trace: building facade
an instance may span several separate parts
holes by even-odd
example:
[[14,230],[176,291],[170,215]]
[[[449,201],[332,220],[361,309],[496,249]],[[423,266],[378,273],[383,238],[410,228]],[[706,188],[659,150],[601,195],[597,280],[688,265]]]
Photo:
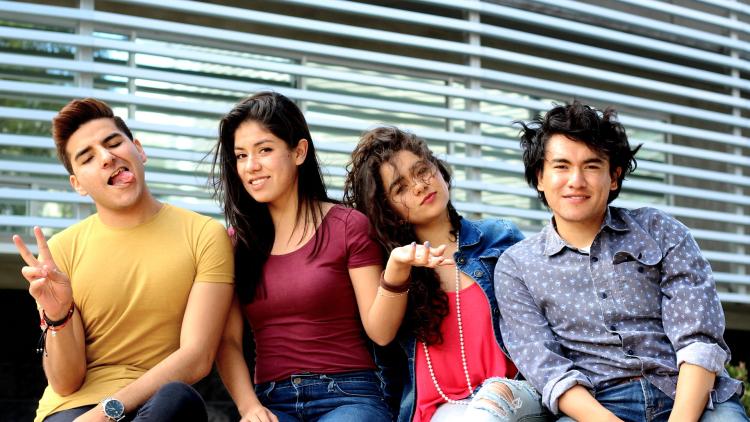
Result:
[[215,142],[218,118],[245,94],[272,88],[298,101],[308,117],[333,196],[340,196],[348,156],[362,131],[379,124],[394,124],[419,134],[452,165],[455,174],[454,201],[459,211],[478,216],[502,216],[514,220],[527,234],[538,230],[550,216],[524,181],[515,121],[529,119],[552,106],[576,98],[599,108],[616,107],[634,145],[643,143],[637,171],[626,181],[618,205],[633,207],[645,205],[661,208],[688,224],[712,264],[731,327],[749,329],[750,287],[750,232],[750,197],[744,195],[750,183],[750,4],[745,0],[608,0],[593,2],[566,0],[374,0],[370,1],[314,0],[239,1],[62,0],[0,3],[0,288],[25,288],[10,233],[30,235],[30,228],[40,224],[49,235],[94,211],[89,200],[71,191],[64,168],[56,161],[49,125],[55,111],[72,98],[90,96],[108,101],[127,121],[149,154],[148,179],[158,198],[221,218],[207,184],[208,154]]

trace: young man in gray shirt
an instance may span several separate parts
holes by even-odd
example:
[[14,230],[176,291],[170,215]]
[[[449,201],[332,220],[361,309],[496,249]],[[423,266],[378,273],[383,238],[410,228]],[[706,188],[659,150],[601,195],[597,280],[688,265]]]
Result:
[[686,226],[655,208],[626,209],[608,206],[619,194],[625,176],[635,169],[637,148],[631,150],[625,131],[611,108],[601,113],[578,102],[569,105],[553,107],[545,116],[523,126],[522,142],[526,181],[537,190],[541,201],[552,210],[552,220],[541,232],[509,248],[499,260],[495,272],[496,294],[501,311],[500,328],[511,356],[523,375],[540,391],[545,406],[564,420],[593,421],[749,421],[739,401],[742,385],[728,376],[724,368],[731,354],[723,338],[725,320],[710,267]]

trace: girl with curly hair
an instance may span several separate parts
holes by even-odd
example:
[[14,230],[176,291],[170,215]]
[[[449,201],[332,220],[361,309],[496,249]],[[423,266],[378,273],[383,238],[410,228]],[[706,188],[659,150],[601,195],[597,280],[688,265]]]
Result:
[[513,380],[517,371],[504,349],[497,323],[499,313],[492,282],[495,263],[504,250],[522,238],[520,231],[510,222],[498,219],[472,221],[460,216],[449,200],[451,176],[446,163],[436,158],[421,138],[394,127],[378,127],[363,134],[353,154],[345,184],[344,202],[368,216],[376,240],[385,254],[414,242],[446,245],[445,254],[453,257],[452,264],[430,268],[411,267],[407,309],[398,340],[406,355],[408,370],[404,375],[398,422],[447,421],[529,421],[545,419],[538,394],[524,381]]

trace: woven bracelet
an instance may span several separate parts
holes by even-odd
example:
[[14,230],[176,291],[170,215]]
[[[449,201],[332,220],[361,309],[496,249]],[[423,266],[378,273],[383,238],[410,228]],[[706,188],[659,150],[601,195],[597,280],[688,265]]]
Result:
[[59,320],[55,321],[50,320],[47,316],[43,309],[42,311],[42,317],[46,325],[51,328],[61,327],[61,326],[65,325],[72,316],[74,311],[74,303],[71,303],[71,306],[68,311],[65,317]]
[[43,309],[40,323],[40,327],[42,331],[36,349],[37,353],[47,356],[46,347],[46,337],[48,331],[52,331],[52,336],[56,335],[56,332],[61,329],[70,321],[75,309],[75,304],[71,302],[71,306],[66,315],[63,319],[57,321],[53,321],[48,318]]

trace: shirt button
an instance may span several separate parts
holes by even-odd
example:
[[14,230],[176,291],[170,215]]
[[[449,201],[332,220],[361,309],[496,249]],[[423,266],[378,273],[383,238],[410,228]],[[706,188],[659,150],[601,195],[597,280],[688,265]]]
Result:
[[617,329],[616,325],[610,325],[609,329],[612,331],[616,331],[616,327]]
[[594,256],[595,257],[591,257],[591,261],[595,263],[598,262],[599,258],[598,260],[598,257]]
[[608,296],[606,292],[601,292],[600,296],[602,299],[606,299]]
[[459,265],[460,264],[464,264],[466,262],[464,257],[459,257],[457,261]]
[[635,354],[633,350],[632,349],[628,349],[627,352],[627,354],[632,356],[633,355]]
[[640,266],[639,266],[637,270],[640,273],[644,273],[644,267]]
[[479,278],[483,276],[484,275],[483,271],[479,270],[477,270],[473,272],[474,277]]
[[498,308],[494,308],[496,309],[493,309],[493,315],[497,315],[496,316],[500,314],[500,312]]
[[296,384],[300,384],[302,382],[301,378],[297,377],[296,376],[293,380],[293,383]]

